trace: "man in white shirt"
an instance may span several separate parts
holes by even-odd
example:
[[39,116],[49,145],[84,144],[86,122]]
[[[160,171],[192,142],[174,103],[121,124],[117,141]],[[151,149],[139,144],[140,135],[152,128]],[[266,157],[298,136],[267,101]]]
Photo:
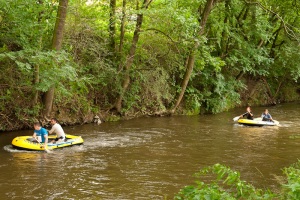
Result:
[[49,134],[51,134],[56,133],[56,137],[55,140],[50,141],[53,143],[58,143],[64,141],[65,137],[65,135],[64,131],[61,126],[61,125],[57,123],[57,119],[56,118],[52,118],[50,122],[51,122],[52,126],[51,131],[50,129]]

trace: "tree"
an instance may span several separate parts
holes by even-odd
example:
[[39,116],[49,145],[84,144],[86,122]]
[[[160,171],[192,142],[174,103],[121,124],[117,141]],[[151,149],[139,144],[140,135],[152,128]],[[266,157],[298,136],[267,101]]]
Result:
[[[186,64],[186,69],[181,85],[181,90],[178,96],[177,97],[176,102],[174,106],[171,111],[171,113],[174,113],[176,109],[179,105],[182,99],[189,81],[191,74],[192,73],[195,61],[195,56],[196,58],[197,51],[200,45],[200,41],[196,40],[188,56],[188,58]],[[200,39],[205,32],[205,27],[210,13],[216,1],[214,0],[208,0],[205,5],[205,7],[201,14],[200,12],[199,15],[200,15],[198,36]]]
[[110,46],[111,52],[115,52],[115,42],[116,26],[116,0],[110,0],[110,11],[109,26],[109,30]]
[[[59,6],[58,8],[56,21],[54,30],[53,34],[52,43],[52,49],[58,51],[61,49],[63,40],[63,35],[66,17],[67,16],[68,0],[60,0],[59,2]],[[55,86],[53,86],[45,93],[44,98],[44,107],[45,105],[44,113],[44,117],[49,117],[52,110],[53,103],[54,97]]]
[[123,50],[124,39],[125,31],[126,15],[126,8],[127,0],[123,0],[122,7],[122,15],[121,19],[120,32],[120,38],[119,49],[119,53],[121,54]]
[[[143,21],[144,13],[143,15],[143,10],[146,10],[152,1],[153,0],[144,0],[142,5],[141,10],[137,15],[136,22],[135,30],[133,36],[130,49],[124,65],[124,77],[122,85],[122,90],[114,104],[114,108],[116,108],[117,112],[120,113],[121,113],[123,97],[130,83],[130,69],[133,63],[137,46],[137,44],[139,40],[139,36],[140,34]],[[137,2],[137,10],[141,9],[139,7],[138,0]]]

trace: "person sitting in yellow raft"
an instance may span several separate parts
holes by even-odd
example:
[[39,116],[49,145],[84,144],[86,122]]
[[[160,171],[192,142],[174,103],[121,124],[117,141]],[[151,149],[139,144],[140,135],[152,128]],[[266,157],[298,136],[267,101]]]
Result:
[[33,138],[35,138],[36,139],[38,143],[42,143],[42,144],[45,149],[47,148],[48,138],[48,133],[46,129],[41,127],[41,124],[39,122],[35,122],[34,125],[34,129],[35,129],[33,134]]
[[250,106],[249,105],[246,109],[246,113],[245,113],[241,115],[240,114],[240,118],[245,117],[250,120],[253,120],[254,116],[251,110]]
[[274,122],[271,115],[269,114],[268,109],[265,109],[264,114],[263,112],[261,116],[262,120],[263,121],[267,121]]
[[49,134],[51,134],[56,133],[56,137],[55,139],[50,142],[52,143],[58,143],[63,142],[66,136],[65,137],[65,133],[60,124],[59,124],[57,119],[56,118],[52,118],[50,122],[52,126],[51,130],[49,130]]

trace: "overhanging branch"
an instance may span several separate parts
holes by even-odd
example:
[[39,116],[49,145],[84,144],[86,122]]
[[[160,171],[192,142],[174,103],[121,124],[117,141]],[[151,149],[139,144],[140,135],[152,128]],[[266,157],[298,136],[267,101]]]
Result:
[[[298,29],[298,28],[291,25],[285,22],[283,18],[277,13],[272,10],[267,8],[264,6],[259,2],[252,2],[245,0],[244,1],[245,3],[250,4],[255,4],[262,8],[264,10],[275,15],[282,23],[285,31],[286,33],[289,37],[295,39],[300,45],[300,41],[299,39],[296,35],[294,31],[293,32],[292,28],[297,29]],[[299,29],[298,31],[300,31]]]

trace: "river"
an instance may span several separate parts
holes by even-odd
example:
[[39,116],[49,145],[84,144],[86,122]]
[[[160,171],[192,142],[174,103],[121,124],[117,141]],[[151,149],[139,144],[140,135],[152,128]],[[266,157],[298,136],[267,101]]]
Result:
[[[10,199],[96,199],[123,199],[173,199],[174,195],[184,186],[195,183],[193,174],[204,167],[219,163],[229,166],[231,169],[240,171],[242,179],[252,184],[256,187],[275,189],[279,186],[278,177],[282,176],[282,168],[289,166],[300,158],[300,103],[288,103],[268,108],[274,119],[280,121],[280,127],[246,127],[233,123],[232,118],[244,112],[245,108],[238,108],[216,115],[186,116],[163,117],[157,118],[145,117],[124,121],[103,123],[99,125],[90,124],[78,126],[63,127],[68,134],[81,135],[85,141],[84,145],[55,150],[51,153],[13,150],[10,144],[14,137],[22,135],[31,135],[33,131],[29,130],[4,133],[0,133],[0,171],[0,196],[2,200]],[[265,107],[252,107],[254,114],[260,115]]]

